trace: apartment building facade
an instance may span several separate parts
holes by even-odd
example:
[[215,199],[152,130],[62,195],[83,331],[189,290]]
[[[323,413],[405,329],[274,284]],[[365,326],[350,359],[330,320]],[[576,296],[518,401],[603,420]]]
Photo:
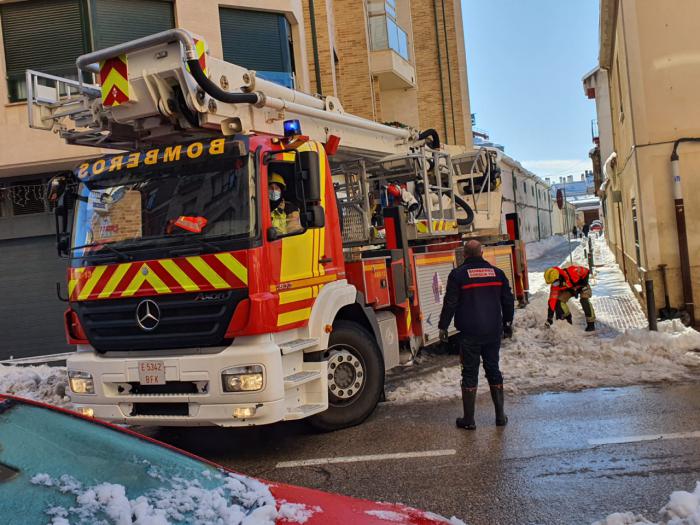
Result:
[[374,120],[423,129],[435,128],[446,143],[470,148],[472,139],[460,1],[454,0],[0,0],[0,68],[7,80],[0,82],[0,197],[0,328],[11,327],[24,335],[20,341],[0,342],[0,359],[16,354],[61,352],[63,336],[62,319],[63,304],[56,298],[56,283],[64,280],[66,262],[55,255],[53,214],[46,197],[45,184],[52,175],[70,169],[83,160],[107,152],[62,144],[54,134],[28,129],[25,72],[26,68],[76,79],[75,59],[78,55],[174,27],[183,27],[206,39],[211,55],[255,70],[259,76],[302,91],[339,97],[346,111]]
[[[647,286],[653,285],[656,309],[663,307],[664,287],[659,266],[665,264],[671,307],[685,308],[689,318],[700,319],[694,299],[700,292],[700,209],[696,205],[700,191],[700,179],[694,175],[700,170],[700,143],[679,141],[700,136],[700,106],[695,102],[700,87],[700,41],[696,38],[700,4],[694,0],[676,0],[671,3],[648,0],[601,0],[599,67],[584,78],[584,91],[596,100],[600,133],[600,166],[603,182],[600,188],[608,241],[625,276],[641,301],[648,302]],[[671,162],[675,150],[677,162]]]

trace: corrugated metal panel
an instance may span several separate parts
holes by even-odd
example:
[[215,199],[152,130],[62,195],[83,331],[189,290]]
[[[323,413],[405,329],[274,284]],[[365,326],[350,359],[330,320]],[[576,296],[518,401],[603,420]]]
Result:
[[61,73],[67,70],[74,70],[76,58],[89,50],[83,25],[83,11],[82,2],[78,0],[35,0],[1,5],[0,10],[8,78],[24,75],[26,69],[36,69],[47,72]]
[[92,12],[93,30],[95,49],[101,49],[169,29],[174,28],[174,16],[172,2],[164,0],[92,0]]
[[289,45],[289,33],[288,24],[283,15],[274,13],[221,7],[219,11],[224,60],[231,62],[246,68],[258,71],[285,72],[292,73],[292,66]]
[[495,266],[503,270],[510,283],[511,290],[514,290],[513,285],[513,273],[512,258],[510,253],[502,254],[496,255],[496,261]]
[[[423,339],[426,344],[431,344],[439,339],[439,330],[438,326],[440,314],[442,309],[442,304],[449,274],[454,267],[452,263],[441,262],[436,264],[416,266],[418,294],[421,312],[423,317],[421,323],[423,331]],[[448,329],[451,333],[454,329],[453,320]]]
[[3,335],[0,339],[0,360],[7,359],[11,356],[25,357],[65,352],[73,349],[66,344],[63,323],[63,315],[66,305],[56,298],[56,282],[60,282],[65,295],[66,261],[57,256],[55,246],[55,236],[49,236],[0,241],[0,274],[2,278],[0,282],[0,325]]

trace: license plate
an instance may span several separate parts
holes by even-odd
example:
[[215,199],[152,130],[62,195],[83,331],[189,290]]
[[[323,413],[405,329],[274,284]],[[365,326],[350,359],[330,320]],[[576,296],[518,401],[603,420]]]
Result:
[[163,385],[166,383],[165,378],[165,367],[163,361],[143,361],[139,363],[139,383],[146,385]]

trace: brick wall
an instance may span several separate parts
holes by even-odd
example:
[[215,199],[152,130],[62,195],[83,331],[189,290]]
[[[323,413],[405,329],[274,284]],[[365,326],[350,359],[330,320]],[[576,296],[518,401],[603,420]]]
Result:
[[373,85],[370,69],[366,17],[363,0],[333,0],[335,23],[337,52],[339,60],[337,71],[338,85],[338,95],[345,110],[358,116],[376,120],[379,116],[375,110]]
[[435,128],[446,142],[453,144],[471,144],[471,129],[466,120],[469,116],[468,91],[466,83],[466,60],[462,41],[461,12],[459,4],[452,0],[424,0],[411,2],[411,12],[413,28],[415,63],[418,91],[419,116],[422,128]]
[[313,0],[315,18],[319,68],[321,80],[321,90],[319,90],[316,81],[315,62],[313,48],[313,35],[311,25],[309,0],[302,0],[302,6],[306,31],[306,40],[308,71],[312,93],[322,93],[327,96],[337,96],[337,84],[333,45],[335,39],[333,19],[332,0]]

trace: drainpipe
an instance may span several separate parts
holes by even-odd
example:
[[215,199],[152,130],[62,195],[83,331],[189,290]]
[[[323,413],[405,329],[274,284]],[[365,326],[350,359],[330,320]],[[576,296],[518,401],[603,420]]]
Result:
[[438,11],[437,0],[433,0],[434,14],[434,26],[436,41],[436,46],[438,66],[438,73],[440,81],[440,86],[442,105],[442,113],[445,139],[448,140],[448,132],[446,112],[445,106],[446,102],[443,77],[442,74],[442,60],[440,44],[438,20]]
[[315,14],[314,0],[309,0],[310,27],[312,35],[312,44],[314,60],[315,77],[318,95],[323,95],[321,80],[317,34]]
[[686,312],[689,316],[689,326],[695,326],[695,315],[688,245],[684,204],[681,181],[680,160],[678,153],[678,149],[681,143],[688,142],[700,142],[700,138],[681,138],[675,142],[672,153],[670,158],[673,188],[673,193],[678,239],[681,275],[685,307]]

